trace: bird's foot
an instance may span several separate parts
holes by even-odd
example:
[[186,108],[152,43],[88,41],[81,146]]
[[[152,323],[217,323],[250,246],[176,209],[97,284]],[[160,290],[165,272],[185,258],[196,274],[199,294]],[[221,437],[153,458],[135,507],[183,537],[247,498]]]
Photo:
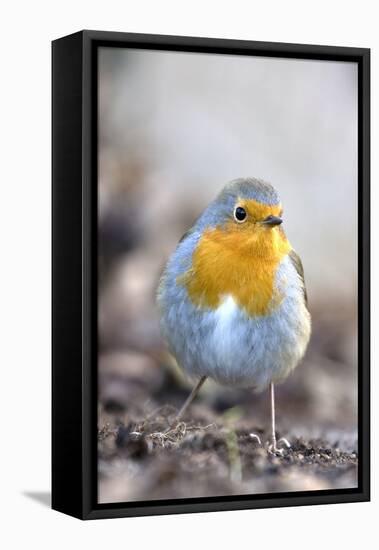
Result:
[[254,433],[250,433],[249,436],[249,438],[257,442],[258,444],[258,445],[262,446],[261,438],[256,434]]
[[[277,456],[283,456],[285,452],[285,449],[290,449],[291,447],[290,442],[289,444],[288,440],[283,437],[276,441],[276,438],[273,438],[271,443],[268,447],[268,453]],[[280,447],[278,446],[281,445]]]

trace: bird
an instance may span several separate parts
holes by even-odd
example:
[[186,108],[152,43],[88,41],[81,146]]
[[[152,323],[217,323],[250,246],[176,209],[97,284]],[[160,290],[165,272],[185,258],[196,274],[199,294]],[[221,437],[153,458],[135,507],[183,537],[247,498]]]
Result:
[[[268,451],[274,454],[282,454],[284,446],[291,447],[287,439],[276,440],[275,385],[284,381],[301,361],[309,343],[311,332],[311,321],[301,259],[291,246],[283,227],[283,210],[279,195],[275,188],[265,180],[249,177],[228,182],[180,240],[167,262],[157,288],[157,300],[161,329],[170,351],[178,363],[195,385],[176,417],[176,422],[181,419],[205,382],[209,378],[226,387],[246,388],[256,392],[269,390],[271,406],[271,431]],[[261,443],[257,434],[250,434]]]

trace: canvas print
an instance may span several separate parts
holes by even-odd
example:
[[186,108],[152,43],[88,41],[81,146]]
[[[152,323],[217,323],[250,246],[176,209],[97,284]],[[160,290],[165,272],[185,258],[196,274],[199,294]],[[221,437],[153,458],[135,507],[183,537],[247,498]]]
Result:
[[99,47],[98,62],[98,361],[98,504],[241,495],[283,494],[357,487],[358,457],[357,259],[358,63],[136,49],[120,47]]

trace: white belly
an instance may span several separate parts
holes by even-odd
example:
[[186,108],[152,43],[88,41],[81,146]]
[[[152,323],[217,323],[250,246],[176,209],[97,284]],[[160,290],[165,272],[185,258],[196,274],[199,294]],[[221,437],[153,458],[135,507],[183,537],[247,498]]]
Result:
[[310,317],[304,302],[303,291],[294,268],[289,268],[284,261],[285,277],[279,269],[277,283],[284,292],[283,302],[270,315],[250,317],[240,308],[231,295],[224,296],[221,305],[215,310],[204,310],[194,305],[183,295],[178,295],[178,301],[171,305],[163,319],[164,330],[171,349],[179,364],[191,377],[209,376],[222,384],[240,387],[250,387],[261,391],[268,386],[271,381],[276,382],[283,380],[296,366],[304,354],[310,337]]
[[303,355],[309,340],[310,328],[309,315],[304,305],[298,300],[293,301],[291,297],[286,298],[276,311],[269,316],[252,318],[247,316],[237,305],[232,296],[226,296],[220,306],[215,311],[207,313],[212,329],[199,339],[193,356],[182,362],[188,372],[200,376],[206,375],[225,385],[254,388],[259,391],[267,387],[271,381],[280,382],[296,367]]
[[238,322],[239,312],[238,306],[231,295],[227,295],[221,304],[214,313],[214,318],[215,324],[213,332],[208,342],[210,355],[213,355],[213,361],[219,364],[230,364],[234,363],[237,348],[239,344],[238,339],[238,331],[235,330],[236,323]]

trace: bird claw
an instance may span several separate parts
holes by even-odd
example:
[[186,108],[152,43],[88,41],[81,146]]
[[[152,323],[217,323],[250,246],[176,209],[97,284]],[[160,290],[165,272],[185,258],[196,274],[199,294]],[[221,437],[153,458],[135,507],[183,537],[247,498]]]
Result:
[[278,442],[278,443],[282,443],[287,449],[291,448],[291,445],[287,439],[283,437],[281,437]]
[[276,442],[276,440],[273,440],[271,444],[268,447],[268,453],[277,456],[283,456],[285,451],[283,447],[279,449],[278,445],[281,444],[288,449],[292,447],[291,446],[287,439],[283,437]]
[[250,439],[256,440],[258,444],[258,445],[262,446],[262,443],[260,438],[257,434],[253,433],[250,433],[249,435]]

